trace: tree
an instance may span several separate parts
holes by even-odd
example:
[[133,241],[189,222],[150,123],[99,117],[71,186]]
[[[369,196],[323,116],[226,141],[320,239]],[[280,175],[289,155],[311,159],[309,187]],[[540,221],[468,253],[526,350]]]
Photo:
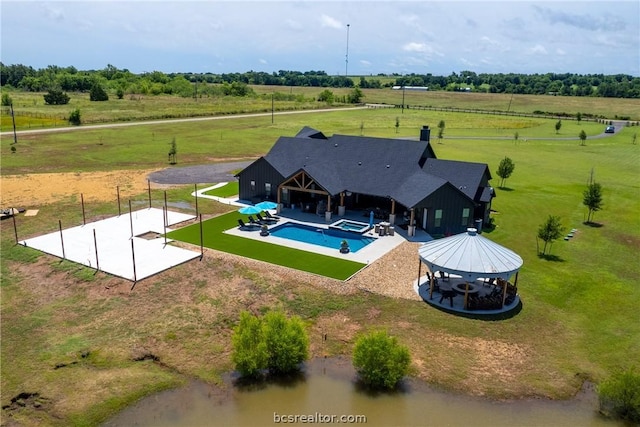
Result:
[[103,90],[102,86],[97,83],[95,83],[92,87],[90,91],[90,101],[106,101],[109,99],[108,95],[104,89]]
[[582,146],[586,145],[587,134],[586,133],[584,130],[581,130],[579,134],[580,144]]
[[562,125],[562,124],[561,120],[558,120],[555,125],[556,134],[558,134],[560,129]]
[[514,141],[517,145],[517,143],[519,139],[519,133],[516,131],[514,134]]
[[124,95],[124,90],[122,88],[118,88],[116,92],[117,98],[119,99],[123,99]]
[[50,89],[47,94],[43,95],[45,103],[48,105],[64,105],[69,103],[70,97],[65,93],[60,90],[56,89]]
[[168,153],[168,157],[170,164],[176,164],[177,162],[177,146],[176,139],[175,136],[170,144],[170,148]]
[[581,112],[577,112],[576,116],[576,120],[580,123],[582,119],[582,114]]
[[261,319],[245,311],[240,313],[240,322],[234,329],[232,337],[232,343],[233,347],[232,356],[232,360],[236,368],[242,376],[251,377],[256,377],[267,367],[268,355],[266,344],[264,338],[263,327]]
[[364,96],[360,88],[356,86],[354,89],[349,92],[348,97],[348,102],[353,104],[357,104],[361,102],[361,101]]
[[396,117],[395,126],[396,133],[397,135],[400,126],[400,122],[399,117]]
[[442,139],[444,131],[446,125],[444,120],[440,120],[440,121],[438,124],[438,137],[440,143]]
[[632,137],[632,144],[635,145],[636,145],[637,137],[637,133],[634,133]]
[[328,104],[332,104],[334,101],[334,95],[332,91],[328,89],[326,89],[322,91],[318,97],[318,101],[321,102],[325,102]]
[[69,116],[68,120],[70,124],[78,126],[81,124],[81,113],[78,107],[69,114]]
[[549,215],[546,221],[539,227],[537,237],[544,241],[543,251],[539,254],[545,256],[548,244],[549,246],[549,251],[550,251],[552,243],[560,237],[564,231],[565,228],[561,225],[560,218],[556,216]]
[[503,188],[505,182],[511,175],[515,169],[515,165],[511,159],[505,156],[500,162],[498,168],[496,172],[501,179],[500,188]]
[[356,342],[353,353],[353,364],[357,371],[360,379],[363,383],[375,388],[383,388],[390,389],[394,388],[397,384],[408,372],[410,364],[410,355],[407,347],[400,345],[395,337],[390,336],[384,331],[378,331],[360,337]]
[[635,423],[640,423],[640,375],[631,368],[615,374],[601,383],[598,387],[599,403],[601,412],[608,415]]
[[264,324],[263,328],[264,338],[268,355],[267,367],[269,368],[270,373],[278,374],[291,372],[297,370],[302,362],[308,358],[308,352],[309,340],[302,321],[299,317],[295,316],[288,319],[282,312],[274,311],[270,311],[263,317]]
[[593,181],[593,172],[592,170],[591,178],[587,186],[583,193],[583,203],[588,209],[588,215],[586,223],[591,223],[592,214],[602,209],[603,204],[602,195],[602,189],[601,184]]

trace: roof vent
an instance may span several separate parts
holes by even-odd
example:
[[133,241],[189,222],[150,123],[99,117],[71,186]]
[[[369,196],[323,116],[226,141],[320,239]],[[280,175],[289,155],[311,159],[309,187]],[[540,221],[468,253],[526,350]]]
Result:
[[338,144],[336,143],[335,142],[334,147],[338,147]]
[[387,163],[386,168],[389,168],[391,166],[388,164]]
[[473,236],[475,236],[477,233],[477,229],[475,228],[467,228],[467,231],[468,235]]
[[358,165],[361,166],[362,164],[361,160],[360,162],[359,160]]

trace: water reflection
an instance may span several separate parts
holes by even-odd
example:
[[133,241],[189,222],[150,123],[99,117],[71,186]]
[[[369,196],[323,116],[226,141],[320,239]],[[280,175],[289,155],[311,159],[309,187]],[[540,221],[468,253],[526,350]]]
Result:
[[308,416],[307,420],[326,421],[335,415],[334,421],[339,422],[341,416],[365,416],[367,425],[380,426],[522,426],[574,426],[611,427],[624,425],[601,417],[596,412],[597,398],[593,392],[583,392],[574,400],[562,402],[552,402],[536,400],[502,403],[437,391],[417,381],[407,381],[398,390],[388,393],[374,393],[363,390],[355,381],[355,374],[349,360],[343,359],[316,359],[307,364],[303,373],[284,380],[249,383],[231,377],[225,378],[226,388],[215,387],[199,382],[192,382],[187,387],[160,393],[142,400],[103,425],[108,427],[123,426],[244,426],[271,425],[283,421],[283,417],[292,422],[297,414],[298,424],[302,424],[301,415]]

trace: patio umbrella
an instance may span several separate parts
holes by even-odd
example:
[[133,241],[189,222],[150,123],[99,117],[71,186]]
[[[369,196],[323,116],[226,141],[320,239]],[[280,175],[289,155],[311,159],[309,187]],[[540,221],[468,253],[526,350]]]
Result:
[[265,201],[258,203],[254,206],[263,210],[277,209],[277,204],[273,202],[269,201]]
[[246,206],[239,209],[238,212],[242,214],[251,215],[260,213],[263,209],[260,208],[256,206],[248,205],[250,206]]

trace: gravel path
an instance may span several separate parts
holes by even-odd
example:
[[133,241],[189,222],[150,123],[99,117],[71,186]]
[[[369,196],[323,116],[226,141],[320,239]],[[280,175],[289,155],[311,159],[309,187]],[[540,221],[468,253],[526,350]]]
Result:
[[185,184],[214,183],[235,181],[234,171],[244,168],[253,162],[251,161],[236,161],[238,162],[215,163],[204,165],[168,168],[151,173],[148,177],[151,182],[158,184],[170,185]]

